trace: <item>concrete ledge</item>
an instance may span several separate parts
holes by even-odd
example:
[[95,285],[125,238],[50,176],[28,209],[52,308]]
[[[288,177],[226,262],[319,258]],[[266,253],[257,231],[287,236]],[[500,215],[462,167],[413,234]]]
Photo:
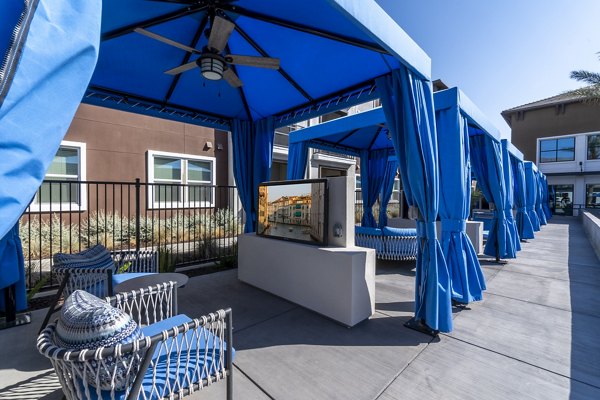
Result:
[[328,317],[350,327],[370,317],[375,311],[375,250],[358,247],[335,248],[330,246],[326,248],[256,236],[255,234],[244,234],[239,237],[238,264],[238,279]]
[[597,257],[600,259],[600,220],[595,216],[589,212],[583,211],[582,216],[583,225],[584,229]]

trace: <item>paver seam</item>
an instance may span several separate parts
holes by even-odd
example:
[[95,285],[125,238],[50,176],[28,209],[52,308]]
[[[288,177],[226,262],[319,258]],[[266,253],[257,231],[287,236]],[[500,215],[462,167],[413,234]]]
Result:
[[259,321],[256,322],[243,328],[238,329],[234,329],[234,334],[245,331],[246,330],[250,328],[252,328],[258,325],[276,318],[285,314],[289,312],[294,311],[302,307],[299,306],[295,306],[291,308],[281,312],[266,319]]
[[431,343],[436,339],[432,337],[428,343],[424,346],[422,350],[417,353],[395,376],[385,385],[373,399],[374,400],[376,400],[380,398],[385,392],[398,378],[421,354],[426,349],[428,348]]
[[523,360],[500,352],[495,350],[490,349],[483,346],[472,343],[463,339],[448,335],[449,334],[439,333],[444,337],[458,341],[478,348],[507,358],[533,367],[553,374],[559,376],[566,378],[572,381],[586,385],[596,389],[600,389],[600,386],[595,385],[560,373],[537,365]]
[[[512,297],[488,291],[487,294],[490,295],[501,297],[530,304],[534,304],[536,305],[553,309],[567,312],[573,314],[581,315],[598,319],[600,319],[600,316],[587,313],[578,311],[575,311],[558,307],[548,305],[525,300]],[[482,307],[486,305],[482,303]]]
[[[516,271],[509,269],[505,269],[507,270],[501,270],[503,271],[511,273],[529,276],[555,280],[563,282],[572,282],[596,287],[600,285],[597,284],[586,282],[582,280],[578,280],[564,279],[560,278],[541,275],[530,273],[518,271]],[[497,274],[497,272],[494,276],[494,278]]]

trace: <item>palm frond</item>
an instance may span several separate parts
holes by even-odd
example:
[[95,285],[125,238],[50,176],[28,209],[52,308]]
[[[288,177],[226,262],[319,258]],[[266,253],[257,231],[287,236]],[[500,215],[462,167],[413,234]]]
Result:
[[600,73],[598,73],[582,70],[572,71],[570,75],[571,79],[574,79],[578,81],[587,83],[591,85],[600,85]]
[[589,103],[600,104],[600,84],[596,85],[592,85],[565,92],[565,94],[580,97],[583,102]]

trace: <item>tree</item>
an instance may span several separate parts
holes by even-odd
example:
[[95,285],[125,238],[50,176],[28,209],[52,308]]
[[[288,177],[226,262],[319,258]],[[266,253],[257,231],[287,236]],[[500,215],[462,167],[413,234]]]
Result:
[[600,103],[600,73],[593,72],[582,70],[578,70],[576,71],[572,71],[570,75],[571,79],[586,83],[588,85],[581,88],[570,91],[567,93],[574,95],[582,97],[584,101],[596,103]]

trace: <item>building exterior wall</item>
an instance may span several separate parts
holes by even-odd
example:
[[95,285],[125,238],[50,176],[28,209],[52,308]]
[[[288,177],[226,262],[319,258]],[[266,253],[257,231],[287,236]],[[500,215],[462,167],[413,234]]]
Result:
[[600,131],[600,106],[592,104],[576,103],[568,104],[510,113],[512,136],[511,141],[518,149],[522,151],[526,159],[533,161],[537,159],[536,145],[539,138]]
[[[82,104],[79,108],[64,140],[87,143],[87,180],[96,181],[116,181],[131,182],[138,178],[143,182],[147,181],[147,170],[146,154],[149,150],[211,157],[215,157],[216,185],[228,185],[228,133],[208,128],[100,107]],[[207,146],[208,141],[211,145]]]
[[[525,159],[534,161],[541,172],[547,175],[549,185],[554,186],[559,185],[563,188],[573,186],[572,196],[567,203],[572,203],[572,211],[574,215],[578,215],[578,209],[586,206],[586,191],[588,185],[600,185],[600,160],[588,160],[588,139],[591,135],[600,134],[600,106],[596,104],[576,103],[551,104],[542,108],[526,109],[519,111],[506,111],[502,114],[510,120],[512,131],[512,143],[523,152]],[[575,140],[574,161],[542,162],[540,155],[541,142],[545,140],[564,138],[571,137]],[[567,194],[560,190],[556,195],[556,201],[560,202],[561,198]]]

